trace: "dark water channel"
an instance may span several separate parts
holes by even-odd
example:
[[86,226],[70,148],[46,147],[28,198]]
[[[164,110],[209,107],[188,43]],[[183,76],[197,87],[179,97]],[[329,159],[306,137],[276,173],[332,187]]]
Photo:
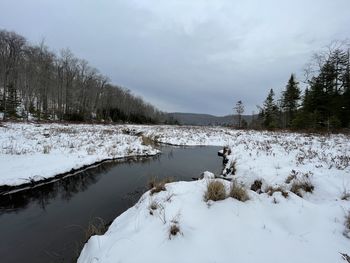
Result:
[[76,175],[37,188],[33,190],[12,195],[11,200],[7,198],[0,198],[0,263],[26,262],[27,263],[74,262],[81,249],[81,245],[85,237],[85,231],[90,221],[96,221],[96,217],[102,218],[107,224],[135,203],[145,190],[147,183],[151,177],[172,177],[176,180],[189,180],[193,177],[198,177],[205,169],[219,174],[222,167],[222,160],[216,156],[220,147],[161,147],[162,154],[155,157],[140,160],[111,162],[84,171]]

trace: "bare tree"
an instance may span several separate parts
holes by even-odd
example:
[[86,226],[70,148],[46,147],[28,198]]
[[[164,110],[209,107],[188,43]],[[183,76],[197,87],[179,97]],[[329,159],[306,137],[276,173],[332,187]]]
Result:
[[238,122],[238,128],[241,128],[242,120],[242,115],[244,112],[244,106],[242,101],[240,99],[236,104],[234,108],[233,109],[236,114]]

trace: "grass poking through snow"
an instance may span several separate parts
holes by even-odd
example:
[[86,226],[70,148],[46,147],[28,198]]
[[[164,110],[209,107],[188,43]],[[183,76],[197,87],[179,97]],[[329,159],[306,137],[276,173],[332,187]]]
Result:
[[206,192],[204,196],[204,200],[207,201],[211,200],[213,201],[217,201],[226,199],[226,192],[225,185],[220,181],[216,180],[212,180],[207,184],[207,188]]
[[150,194],[152,195],[159,192],[164,191],[166,191],[166,189],[165,185],[168,183],[174,182],[173,181],[173,179],[169,177],[164,179],[158,180],[157,178],[153,177],[149,180],[148,186],[150,190]]
[[244,187],[244,186],[240,184],[236,181],[232,181],[230,189],[229,196],[240,201],[244,202],[250,199],[249,198],[247,191]]

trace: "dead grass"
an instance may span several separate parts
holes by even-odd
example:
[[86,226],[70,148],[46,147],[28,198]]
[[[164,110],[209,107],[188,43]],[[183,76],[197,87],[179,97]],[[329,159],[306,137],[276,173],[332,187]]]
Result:
[[262,181],[260,180],[255,180],[253,184],[252,184],[250,189],[253,191],[260,193],[262,192],[261,189],[262,185]]
[[276,192],[280,192],[284,198],[287,198],[288,196],[288,192],[280,186],[275,187],[271,186],[270,186],[266,189],[266,193],[270,196],[274,196],[272,195]]
[[350,191],[345,189],[344,190],[341,196],[341,200],[350,201]]
[[235,181],[234,180],[231,184],[229,195],[229,196],[238,200],[244,202],[250,199],[249,198],[247,191],[244,187],[244,186]]
[[350,238],[350,211],[348,211],[347,215],[345,217],[345,228],[344,235],[348,238]]
[[95,219],[89,222],[88,226],[85,231],[85,243],[88,241],[91,236],[96,235],[102,235],[106,232],[108,228],[107,225],[102,218],[98,217],[95,218]]
[[49,154],[51,150],[52,147],[49,145],[44,145],[43,148],[43,153],[45,154]]
[[291,187],[290,191],[301,197],[303,197],[303,192],[313,193],[314,187],[309,179],[305,177],[305,178],[298,180],[294,180],[294,181]]
[[152,195],[159,192],[164,191],[166,191],[166,189],[165,185],[174,181],[171,177],[168,177],[160,180],[155,177],[152,177],[148,183],[148,186],[150,190],[150,194]]
[[155,143],[151,138],[143,135],[141,135],[142,145],[146,145],[146,146],[148,145],[153,146]]
[[154,213],[154,211],[158,209],[159,205],[156,201],[152,201],[148,207],[149,212],[152,216]]
[[295,170],[292,170],[291,174],[286,178],[285,183],[287,184],[291,183],[295,178],[296,180],[296,176],[297,174]]
[[178,233],[182,233],[180,231],[180,226],[179,228],[178,224],[172,224],[169,229],[169,238],[170,240],[172,236],[176,236]]
[[204,200],[207,201],[211,200],[213,201],[217,201],[226,199],[226,192],[225,185],[220,181],[216,180],[212,180],[207,184],[207,188],[206,192],[204,196]]
[[345,253],[340,253],[342,257],[342,260],[343,258],[346,262],[350,263],[350,256]]

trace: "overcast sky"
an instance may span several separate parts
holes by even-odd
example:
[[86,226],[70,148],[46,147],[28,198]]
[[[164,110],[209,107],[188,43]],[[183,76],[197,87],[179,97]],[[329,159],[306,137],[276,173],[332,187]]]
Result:
[[302,70],[313,52],[318,51],[335,39],[350,38],[350,0],[235,0],[153,0],[145,1],[123,0],[83,0],[79,1],[69,0],[0,0],[0,28],[14,31],[26,37],[30,42],[39,43],[44,37],[46,44],[55,52],[63,48],[70,48],[76,56],[87,60],[115,83],[128,88],[162,110],[167,111],[206,113],[221,115],[232,113],[232,108],[237,100],[242,100],[246,107],[246,113],[250,114],[265,98],[269,89],[273,88],[277,93],[283,89],[291,73],[296,73],[299,80],[303,79]]

